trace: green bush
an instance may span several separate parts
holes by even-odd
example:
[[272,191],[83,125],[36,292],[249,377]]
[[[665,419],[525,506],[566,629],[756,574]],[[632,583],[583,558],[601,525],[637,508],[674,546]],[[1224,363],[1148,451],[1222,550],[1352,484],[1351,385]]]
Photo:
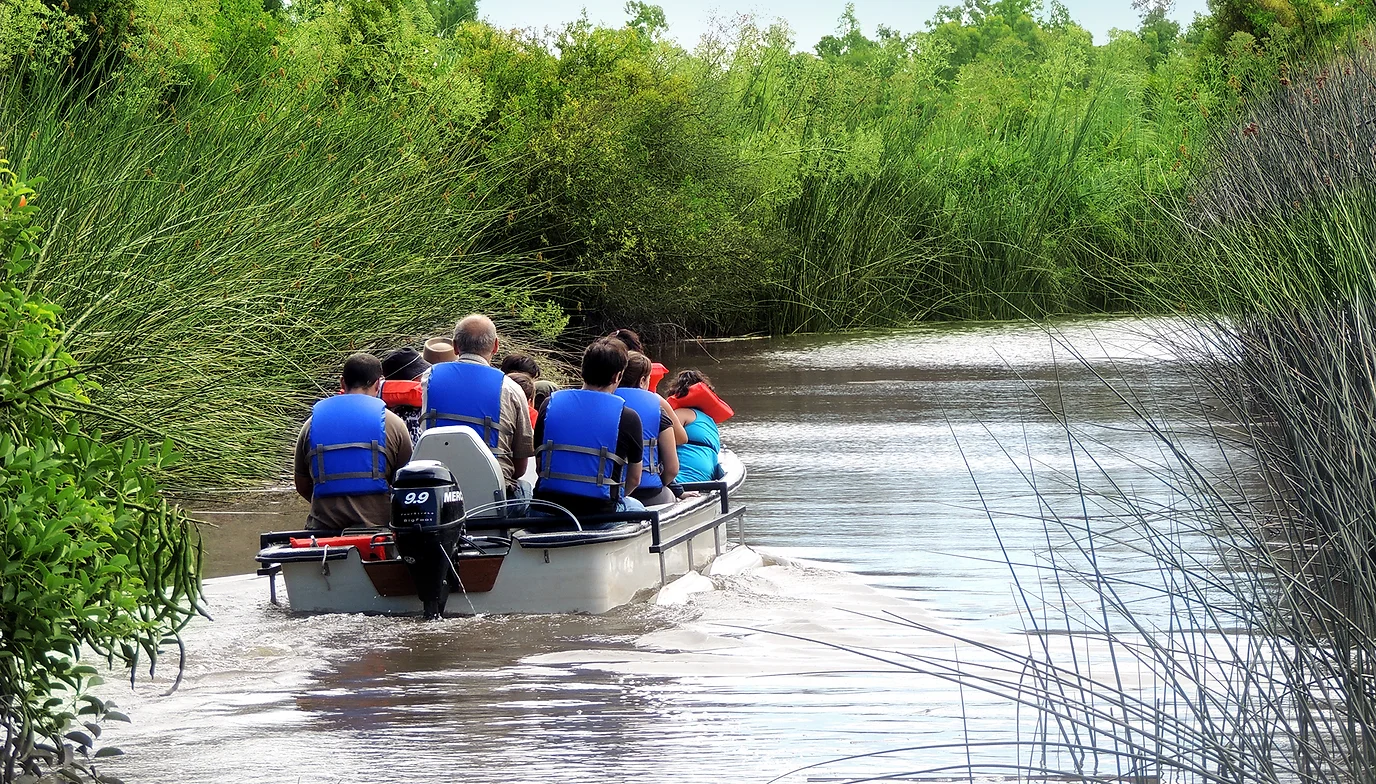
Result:
[[74,764],[72,751],[92,752],[102,719],[123,718],[105,703],[82,693],[97,681],[95,668],[85,661],[93,655],[133,668],[141,658],[151,667],[165,643],[172,642],[191,616],[199,593],[199,538],[193,523],[161,497],[156,478],[177,458],[167,442],[156,448],[131,438],[112,445],[82,426],[82,414],[93,391],[64,347],[60,310],[29,293],[28,267],[38,253],[33,192],[0,161],[0,254],[5,266],[0,288],[0,317],[6,337],[0,359],[0,723],[4,731],[3,779],[11,782],[21,769],[36,775],[41,759],[57,765]]

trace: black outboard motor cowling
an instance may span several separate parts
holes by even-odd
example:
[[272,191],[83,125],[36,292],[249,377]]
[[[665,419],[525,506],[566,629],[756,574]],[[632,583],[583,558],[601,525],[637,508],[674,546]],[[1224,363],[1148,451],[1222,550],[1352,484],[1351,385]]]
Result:
[[439,618],[444,610],[457,564],[454,560],[458,544],[464,532],[464,506],[461,492],[451,472],[442,462],[433,460],[414,460],[397,471],[391,494],[391,525],[399,555],[407,565],[417,589],[418,598],[423,602],[425,619]]

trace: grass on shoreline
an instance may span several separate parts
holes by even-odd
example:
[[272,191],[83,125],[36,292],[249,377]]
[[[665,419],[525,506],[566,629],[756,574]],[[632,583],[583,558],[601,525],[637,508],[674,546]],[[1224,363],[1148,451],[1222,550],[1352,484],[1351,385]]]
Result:
[[565,318],[544,299],[559,286],[536,262],[490,240],[489,224],[499,223],[511,205],[463,188],[496,167],[458,154],[426,158],[423,143],[396,143],[429,127],[424,105],[408,125],[370,111],[306,100],[268,84],[253,101],[214,86],[173,119],[121,104],[119,90],[91,91],[93,106],[80,99],[86,87],[51,78],[25,84],[0,76],[0,127],[34,129],[29,136],[6,140],[16,165],[45,175],[39,197],[47,227],[43,254],[25,285],[66,309],[67,347],[103,388],[100,401],[114,430],[152,429],[196,455],[182,481],[213,486],[269,475],[281,464],[283,438],[303,417],[303,403],[330,390],[312,385],[331,376],[349,350],[390,346],[451,325],[457,312],[486,311],[535,340],[546,339],[561,331]]

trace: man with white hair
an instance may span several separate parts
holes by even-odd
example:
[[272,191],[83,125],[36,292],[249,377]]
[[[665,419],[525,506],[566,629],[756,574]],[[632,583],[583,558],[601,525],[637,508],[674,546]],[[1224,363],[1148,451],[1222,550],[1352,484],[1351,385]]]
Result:
[[459,321],[454,330],[453,343],[458,356],[457,361],[436,363],[422,378],[422,423],[425,428],[450,425],[470,427],[491,450],[502,470],[508,499],[529,498],[530,488],[519,481],[534,453],[532,425],[525,396],[519,386],[490,364],[499,344],[495,326],[491,319],[481,314],[472,314]]

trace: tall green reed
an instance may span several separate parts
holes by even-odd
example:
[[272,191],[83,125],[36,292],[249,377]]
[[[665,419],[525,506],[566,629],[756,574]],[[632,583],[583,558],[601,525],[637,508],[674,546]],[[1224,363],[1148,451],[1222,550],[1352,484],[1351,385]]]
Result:
[[[1086,605],[1058,604],[1060,616],[1077,618],[1101,639],[1112,676],[1082,677],[1079,667],[1054,668],[1051,655],[1035,656],[1042,709],[1062,723],[1096,734],[1095,746],[1113,774],[1196,781],[1370,781],[1376,766],[1376,743],[1368,729],[1376,719],[1371,678],[1376,652],[1376,582],[1373,567],[1376,431],[1376,333],[1373,329],[1373,164],[1376,130],[1371,102],[1376,60],[1365,46],[1318,67],[1277,75],[1274,94],[1251,104],[1243,120],[1212,138],[1205,167],[1179,219],[1180,236],[1157,279],[1162,298],[1194,312],[1157,340],[1172,350],[1195,385],[1180,407],[1149,407],[1133,390],[1123,394],[1163,447],[1154,474],[1176,502],[1154,504],[1127,486],[1094,492],[1086,480],[1109,456],[1104,445],[1067,426],[1069,449],[1082,455],[1069,482],[1081,495],[1114,506],[1122,525],[1106,535],[1047,505],[1049,526],[1068,532],[1083,529],[1075,547],[1047,562],[1050,584],[1083,582],[1096,598]],[[1136,547],[1158,565],[1154,575],[1118,573],[1103,564],[1104,547]],[[1135,671],[1149,673],[1148,694],[1125,685]],[[1083,733],[1061,731],[1057,742],[1077,744]],[[1163,610],[1151,616],[1142,595]]]
[[[1362,537],[1357,526],[1334,536],[1316,529],[1277,446],[1274,423],[1259,416],[1248,385],[1275,378],[1254,368],[1225,322],[1176,318],[1141,327],[1172,356],[1165,367],[1120,367],[1084,358],[1052,329],[1059,352],[1119,394],[1122,409],[1157,445],[1151,450],[1104,434],[1126,426],[1089,421],[1057,400],[1044,400],[1065,434],[1060,450],[1039,442],[1002,444],[1037,499],[1046,545],[1034,560],[1007,550],[1014,596],[1027,638],[1021,646],[974,631],[967,636],[891,613],[882,619],[952,640],[953,654],[865,648],[853,652],[897,672],[921,673],[1016,709],[1015,721],[962,742],[883,749],[866,755],[895,759],[870,781],[941,775],[999,780],[1050,780],[1140,782],[1371,782],[1376,750],[1367,730],[1373,719],[1370,671],[1376,636],[1364,603],[1370,599],[1370,572],[1343,565]],[[1012,515],[1026,526],[1026,511],[1001,508],[998,498],[980,497],[996,530]],[[1150,378],[1173,375],[1171,382],[1157,387]]]
[[0,142],[20,167],[47,177],[42,196],[52,216],[44,253],[26,285],[67,310],[69,348],[103,387],[99,402],[115,431],[148,429],[175,440],[193,453],[182,478],[188,482],[221,484],[260,477],[283,465],[284,448],[309,401],[330,391],[334,369],[352,349],[383,349],[445,327],[468,310],[486,310],[533,336],[550,337],[562,328],[563,316],[539,297],[555,288],[537,261],[525,258],[510,240],[491,240],[515,207],[491,195],[503,177],[520,175],[519,162],[484,162],[422,96],[386,102],[289,81],[283,68],[244,85],[203,77],[169,92],[140,93],[112,77],[101,83],[11,71],[0,83]]
[[[1094,428],[1055,407],[1065,431],[1065,450],[1052,461],[1017,444],[1006,445],[1037,496],[1048,543],[1031,578],[1008,553],[1030,640],[1026,652],[997,648],[970,638],[959,659],[879,652],[893,668],[927,672],[1020,706],[1030,714],[1028,733],[972,745],[967,763],[890,773],[894,777],[956,771],[966,775],[1065,776],[1072,780],[1219,782],[1362,782],[1376,780],[1376,692],[1371,688],[1376,651],[1376,477],[1376,271],[1372,267],[1376,117],[1372,104],[1376,57],[1363,46],[1313,69],[1275,75],[1275,93],[1252,103],[1239,124],[1218,130],[1188,201],[1162,210],[1179,231],[1159,256],[1148,295],[1187,312],[1152,328],[1151,336],[1186,382],[1172,395],[1085,360],[1158,444],[1154,454],[1122,454]],[[1136,553],[1150,568],[1125,568],[1122,553]],[[1110,466],[1134,465],[1130,475]]]
[[1178,95],[1187,76],[1179,67],[1152,72],[1137,38],[1123,38],[1100,51],[1068,32],[1047,37],[1051,53],[1031,63],[989,55],[962,69],[951,84],[941,82],[946,57],[934,39],[917,37],[911,45],[888,44],[862,68],[845,58],[816,61],[791,57],[766,33],[740,47],[730,75],[741,105],[744,133],[755,150],[788,148],[791,155],[766,158],[756,165],[774,173],[779,228],[790,243],[773,283],[770,323],[774,330],[847,328],[929,318],[984,318],[1140,307],[1138,276],[1158,246],[1151,235],[1163,227],[1150,221],[1152,201],[1169,200],[1185,182],[1188,130],[1202,128],[1207,118]]

